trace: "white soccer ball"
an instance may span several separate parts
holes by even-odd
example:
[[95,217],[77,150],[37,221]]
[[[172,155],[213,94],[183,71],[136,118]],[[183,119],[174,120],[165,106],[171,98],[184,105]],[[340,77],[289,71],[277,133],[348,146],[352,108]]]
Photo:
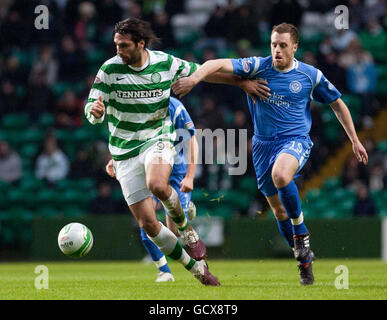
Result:
[[91,232],[85,225],[78,223],[70,223],[63,227],[59,233],[58,238],[58,244],[61,251],[67,256],[74,258],[79,258],[83,257],[88,254],[91,249],[93,245],[93,237]]

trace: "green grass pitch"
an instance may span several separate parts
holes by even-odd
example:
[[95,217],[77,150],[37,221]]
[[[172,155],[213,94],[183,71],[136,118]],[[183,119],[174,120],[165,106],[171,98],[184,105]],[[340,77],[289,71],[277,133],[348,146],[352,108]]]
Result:
[[[319,299],[327,300],[344,299],[387,299],[387,263],[379,260],[329,260],[321,259],[314,262],[315,285],[302,288],[299,284],[296,261],[288,260],[216,260],[210,261],[210,270],[219,278],[222,287],[206,287],[201,285],[192,275],[176,262],[169,263],[176,280],[172,283],[155,283],[157,271],[153,264],[145,264],[141,262],[94,262],[78,260],[70,260],[66,262],[58,262],[0,263],[0,299],[19,300],[43,300],[48,299],[52,300],[61,299],[69,300],[96,299],[110,300],[114,299],[145,300],[242,300],[248,300]],[[37,265],[45,265],[48,269],[48,289],[36,290],[35,285],[35,280],[40,274],[34,273]],[[335,268],[340,265],[345,265],[348,269],[348,280],[349,288],[338,290],[335,286],[335,279],[342,274],[335,273]]]

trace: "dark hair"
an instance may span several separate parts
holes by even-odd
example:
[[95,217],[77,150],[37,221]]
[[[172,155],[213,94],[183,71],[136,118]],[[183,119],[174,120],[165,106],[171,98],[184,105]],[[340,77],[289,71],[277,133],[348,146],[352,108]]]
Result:
[[144,40],[145,44],[145,48],[149,46],[154,42],[160,42],[159,38],[153,33],[150,22],[145,21],[140,19],[134,18],[128,18],[115,24],[113,36],[117,33],[123,35],[127,35],[125,34],[131,35],[131,39],[136,45],[139,41]]
[[281,24],[273,26],[272,31],[272,33],[275,32],[282,34],[285,33],[289,33],[293,42],[298,43],[299,39],[299,35],[297,27],[294,26],[294,25],[286,23],[281,23]]

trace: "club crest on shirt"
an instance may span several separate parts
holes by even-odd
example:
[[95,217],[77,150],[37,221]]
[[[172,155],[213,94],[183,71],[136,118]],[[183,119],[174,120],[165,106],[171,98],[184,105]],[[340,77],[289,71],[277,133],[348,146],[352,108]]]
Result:
[[297,93],[301,91],[302,87],[301,83],[298,81],[292,81],[289,86],[290,91],[293,93]]
[[161,77],[160,73],[156,72],[155,74],[154,72],[151,76],[151,81],[155,84],[159,83],[161,81]]
[[326,79],[324,80],[328,83],[328,87],[331,91],[333,89],[333,85]]
[[250,64],[251,62],[245,59],[243,59],[242,62],[242,66],[244,71],[247,73],[250,71]]

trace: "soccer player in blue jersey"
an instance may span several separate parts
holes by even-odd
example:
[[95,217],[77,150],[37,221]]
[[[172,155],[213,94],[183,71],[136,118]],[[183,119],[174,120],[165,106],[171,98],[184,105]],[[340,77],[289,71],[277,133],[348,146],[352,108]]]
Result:
[[[196,215],[196,209],[194,204],[191,200],[191,194],[193,189],[198,151],[198,145],[195,136],[196,132],[194,124],[189,114],[180,100],[170,96],[169,107],[169,111],[172,122],[176,130],[177,136],[175,143],[176,154],[171,174],[169,180],[170,185],[175,189],[177,193],[186,217],[188,221],[192,221]],[[149,238],[144,230],[140,227],[141,237],[143,244],[159,271],[156,282],[161,282],[174,281],[174,278],[169,267],[165,256],[153,242]],[[167,218],[166,220],[168,228],[179,238],[177,226],[168,215],[168,211],[164,208]],[[111,177],[115,177],[112,160],[106,167],[106,171]],[[154,196],[155,206],[160,201]]]
[[294,55],[298,47],[298,29],[291,24],[283,23],[273,27],[271,35],[271,56],[265,57],[252,57],[240,59],[224,59],[210,60],[206,62],[188,78],[181,79],[172,85],[174,92],[181,97],[186,94],[199,82],[207,76],[215,72],[233,73],[242,77],[251,79],[260,78],[267,80],[271,95],[267,100],[261,98],[254,100],[248,94],[247,99],[254,126],[253,149],[253,161],[256,173],[258,187],[265,196],[277,220],[280,232],[294,251],[294,256],[299,263],[300,277],[300,285],[308,285],[313,284],[314,280],[312,265],[314,255],[310,248],[310,234],[304,222],[298,190],[293,179],[300,171],[309,157],[313,144],[309,137],[309,133],[311,126],[310,101],[315,100],[325,104],[329,104],[346,132],[358,161],[367,164],[368,160],[367,152],[359,140],[348,108],[340,97],[340,93],[321,71],[314,67],[296,60]]

